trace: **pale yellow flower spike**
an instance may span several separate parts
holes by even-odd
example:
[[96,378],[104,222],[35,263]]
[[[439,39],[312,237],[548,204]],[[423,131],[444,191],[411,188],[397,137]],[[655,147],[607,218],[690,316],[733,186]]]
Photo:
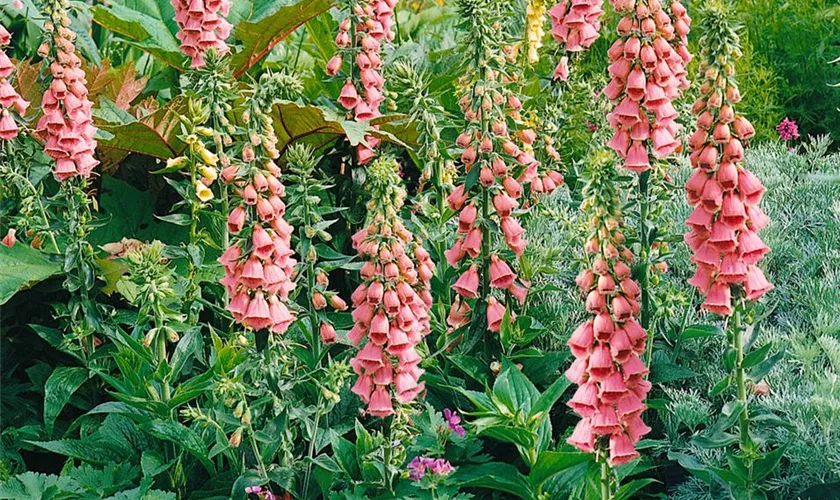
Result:
[[542,40],[545,34],[544,27],[544,18],[546,11],[545,0],[531,0],[526,9],[526,37],[528,61],[532,64],[539,62],[539,50],[542,46]]

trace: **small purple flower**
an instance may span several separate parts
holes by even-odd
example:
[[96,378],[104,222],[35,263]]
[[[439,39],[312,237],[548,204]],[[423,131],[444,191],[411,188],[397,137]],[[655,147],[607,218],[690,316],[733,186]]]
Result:
[[465,429],[460,425],[461,419],[459,415],[455,412],[447,408],[443,410],[444,418],[451,430],[461,437],[465,437]]
[[433,473],[439,476],[444,476],[454,472],[454,468],[449,461],[442,458],[437,459],[433,460],[431,466],[429,467]]
[[245,488],[245,492],[248,494],[258,494],[262,492],[262,487],[260,486],[251,486]]
[[407,467],[409,471],[409,479],[413,481],[419,481],[424,477],[426,468],[424,463],[426,459],[418,456],[413,459],[408,465]]
[[442,458],[435,459],[418,456],[411,460],[407,467],[409,472],[409,479],[413,481],[419,481],[423,479],[427,471],[429,471],[436,476],[446,476],[450,474],[455,470],[449,461]]
[[777,131],[780,137],[784,141],[798,140],[800,136],[798,130],[798,126],[796,122],[786,117],[782,121],[777,127]]

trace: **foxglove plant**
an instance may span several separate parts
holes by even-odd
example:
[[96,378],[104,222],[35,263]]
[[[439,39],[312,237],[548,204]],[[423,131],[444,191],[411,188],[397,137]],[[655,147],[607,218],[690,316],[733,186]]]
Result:
[[602,467],[602,488],[607,493],[602,498],[612,498],[614,482],[608,469],[629,462],[640,456],[634,446],[650,429],[639,417],[646,407],[643,402],[652,385],[645,378],[649,371],[639,356],[645,351],[647,334],[638,321],[640,288],[630,275],[634,257],[625,240],[620,197],[617,190],[617,173],[612,164],[613,156],[602,151],[591,162],[582,193],[584,197],[581,208],[588,217],[590,231],[584,247],[587,265],[575,281],[586,300],[586,310],[593,316],[576,329],[568,343],[575,360],[566,373],[567,378],[579,386],[567,405],[582,417],[567,442],[585,452],[594,452]]
[[98,329],[99,309],[90,296],[95,284],[96,255],[87,238],[92,230],[93,215],[91,209],[92,201],[87,192],[89,178],[99,163],[94,156],[96,147],[95,134],[85,72],[81,67],[81,60],[75,50],[75,32],[70,29],[69,0],[46,0],[43,5],[45,18],[43,33],[44,40],[38,48],[38,54],[42,57],[44,84],[46,88],[41,100],[42,116],[37,123],[35,132],[44,142],[44,152],[55,161],[53,176],[62,184],[55,203],[63,208],[63,229],[67,242],[64,252],[66,278],[63,286],[73,295],[68,308],[71,329],[88,359],[93,355],[95,344],[94,332]]
[[310,340],[314,360],[320,362],[320,349],[317,338],[325,345],[333,344],[337,339],[335,326],[326,313],[328,308],[337,311],[345,311],[349,307],[336,291],[330,290],[327,263],[320,261],[317,246],[328,242],[333,238],[326,230],[336,220],[325,220],[322,214],[328,209],[320,202],[328,196],[329,181],[316,179],[316,169],[317,160],[311,147],[304,145],[293,145],[287,151],[285,156],[287,167],[290,172],[287,178],[294,183],[289,190],[289,209],[287,217],[294,226],[298,227],[297,252],[304,260],[299,267],[297,278],[309,320]]
[[36,125],[36,132],[45,143],[45,153],[56,161],[53,174],[60,183],[75,177],[87,179],[99,162],[94,158],[96,143],[94,137],[96,132],[91,115],[92,104],[88,97],[87,81],[74,45],[76,34],[70,29],[69,4],[68,0],[47,0],[43,8],[48,17],[44,29],[45,40],[38,49],[38,54],[44,59],[46,92],[42,95],[41,105],[43,114]]
[[[382,64],[381,51],[384,44],[393,40],[396,35],[392,29],[394,12],[397,0],[344,0],[342,7],[343,16],[335,41],[338,51],[327,64],[326,73],[331,76],[343,75],[347,76],[339,97],[338,102],[354,120],[361,122],[367,122],[381,115],[380,107],[385,98],[383,93],[385,81],[381,73]],[[379,143],[379,139],[370,135],[366,135],[363,142],[356,147],[356,159],[359,165],[366,165],[377,155],[374,150]],[[349,67],[345,74],[344,67]]]
[[[739,35],[721,8],[714,6],[704,12],[700,70],[703,82],[692,110],[698,117],[696,130],[690,139],[693,173],[686,185],[687,200],[695,209],[686,222],[691,231],[684,238],[693,253],[691,260],[697,265],[697,271],[689,281],[705,299],[701,306],[706,311],[727,317],[728,362],[729,375],[715,386],[713,393],[719,394],[735,383],[737,400],[730,404],[729,416],[722,419],[728,428],[737,418],[739,453],[728,454],[734,480],[726,480],[734,494],[751,498],[765,495],[759,488],[758,481],[767,475],[767,463],[777,463],[784,448],[763,455],[761,448],[768,445],[751,437],[747,378],[758,385],[782,353],[768,357],[769,345],[749,351],[756,334],[748,328],[754,319],[753,303],[774,288],[757,264],[769,250],[757,233],[771,222],[759,206],[766,190],[760,181],[744,164],[744,146],[755,134],[755,129],[745,117],[734,110],[741,98],[735,74],[735,61],[742,55]],[[729,430],[721,427],[717,433]]]
[[[651,295],[649,273],[653,243],[649,229],[650,204],[660,198],[651,195],[650,184],[657,184],[668,175],[660,161],[678,150],[682,144],[676,138],[679,127],[676,121],[678,114],[672,102],[690,85],[685,67],[692,57],[687,48],[687,36],[691,21],[680,1],[671,1],[668,12],[659,0],[611,0],[614,9],[621,16],[617,26],[619,37],[608,51],[610,81],[603,93],[614,103],[615,109],[606,117],[615,133],[609,145],[622,159],[622,167],[639,174],[639,218],[641,306],[641,324],[653,336],[651,321]],[[653,341],[648,345],[647,362],[651,360]],[[651,170],[656,176],[652,181]]]
[[430,285],[434,265],[422,245],[403,224],[399,216],[406,194],[398,176],[399,166],[394,159],[378,159],[368,167],[367,185],[371,195],[365,227],[352,236],[353,246],[364,261],[360,274],[363,281],[352,295],[354,327],[348,332],[348,341],[358,346],[365,340],[364,344],[350,363],[359,378],[352,389],[367,406],[366,414],[377,417],[388,417],[396,412],[394,402],[405,404],[412,402],[424,389],[424,383],[418,380],[424,371],[418,366],[421,360],[416,347],[430,331],[429,309],[432,304]]
[[523,303],[528,290],[517,278],[507,261],[509,259],[496,240],[503,239],[509,251],[518,256],[523,255],[527,242],[523,237],[524,230],[514,214],[523,191],[523,185],[531,181],[536,174],[537,163],[532,154],[521,151],[508,130],[507,118],[520,119],[521,101],[506,85],[512,80],[505,72],[508,68],[505,46],[507,36],[500,19],[503,9],[497,0],[460,0],[459,7],[466,26],[467,55],[470,65],[462,81],[467,91],[458,102],[466,120],[465,130],[457,137],[456,145],[462,149],[460,160],[466,174],[448,198],[450,208],[459,213],[459,226],[454,245],[445,253],[449,265],[464,270],[452,287],[458,295],[449,315],[448,322],[453,328],[469,324],[472,308],[467,301],[477,299],[476,306],[486,317],[487,329],[499,332],[507,305],[490,295],[490,287],[506,291]]
[[7,141],[17,138],[19,128],[14,115],[24,116],[30,103],[21,97],[12,85],[11,81],[15,68],[12,62],[6,54],[5,49],[11,44],[11,36],[4,26],[0,23],[0,139]]
[[[551,8],[548,12],[552,26],[551,33],[560,46],[563,52],[577,53],[587,50],[600,36],[600,19],[603,14],[603,0],[562,0]],[[569,55],[563,54],[556,67],[554,73],[554,79],[568,80],[569,72]]]
[[276,147],[277,140],[269,113],[275,102],[286,94],[292,86],[300,84],[296,79],[284,73],[265,73],[246,93],[247,108],[242,113],[242,139],[241,162],[233,162],[222,170],[220,178],[234,188],[233,207],[228,216],[228,228],[232,236],[232,242],[219,259],[225,270],[225,275],[221,282],[226,288],[231,299],[227,306],[237,323],[252,330],[268,329],[275,334],[283,334],[295,319],[295,315],[287,306],[288,295],[295,285],[291,278],[296,264],[290,238],[294,229],[284,218],[286,206],[283,200],[286,188],[281,181],[281,171],[275,162],[280,154]]
[[697,265],[697,272],[689,282],[705,297],[702,307],[707,311],[725,316],[734,314],[733,297],[754,301],[773,288],[757,264],[769,250],[757,233],[769,224],[769,219],[758,206],[766,190],[758,178],[744,166],[744,144],[755,135],[755,130],[747,119],[735,111],[734,106],[741,98],[734,72],[734,61],[740,54],[739,37],[721,12],[711,9],[704,22],[703,57],[700,68],[704,81],[700,88],[701,96],[693,105],[693,111],[698,117],[696,130],[690,139],[693,174],[686,185],[687,200],[695,209],[685,224],[691,229],[685,239],[694,254],[691,260]]
[[229,15],[231,0],[170,0],[175,12],[175,21],[180,31],[175,35],[181,43],[180,46],[181,52],[191,60],[190,68],[194,69],[204,66],[206,52],[212,49],[223,55],[231,51],[225,41],[230,35],[232,26],[225,18]]

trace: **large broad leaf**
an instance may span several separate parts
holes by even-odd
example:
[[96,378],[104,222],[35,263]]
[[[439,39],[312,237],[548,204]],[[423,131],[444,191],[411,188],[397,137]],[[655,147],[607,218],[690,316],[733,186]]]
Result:
[[[177,28],[173,21],[174,17],[174,10],[168,0],[119,0],[106,5],[97,5],[92,8],[94,22],[113,32],[118,34],[125,38],[130,44],[143,49],[165,63],[177,68],[183,68],[186,58],[180,51],[179,47],[180,43],[175,36]],[[167,24],[167,20],[172,24]]]
[[209,459],[207,446],[193,430],[177,422],[170,420],[154,422],[149,424],[143,424],[146,431],[157,438],[169,441],[183,448],[201,462],[201,463],[211,475],[215,473],[215,468],[213,462]]
[[117,150],[127,153],[138,153],[163,159],[177,156],[184,146],[176,137],[180,130],[178,126],[179,122],[178,115],[184,111],[185,103],[183,99],[176,98],[160,109],[140,119],[136,119],[126,113],[117,113],[118,108],[114,109],[108,99],[99,99],[100,108],[96,110],[95,119],[96,126],[111,136],[98,141],[99,147]]
[[[401,138],[383,130],[372,130],[368,124],[345,120],[336,115],[333,111],[310,105],[302,105],[294,102],[284,101],[275,106],[272,115],[276,135],[278,139],[277,147],[282,155],[288,147],[294,143],[300,142],[311,146],[316,150],[320,150],[341,137],[346,137],[351,145],[355,146],[365,141],[365,136],[371,135],[386,141],[403,146],[407,145]],[[377,118],[370,125],[379,125],[383,127],[404,119],[403,115],[390,115]]]
[[454,476],[453,481],[463,487],[469,487],[484,488],[508,493],[516,497],[528,500],[535,498],[534,491],[525,476],[521,474],[517,468],[510,464],[494,462],[484,464],[459,467]]
[[0,305],[4,304],[16,293],[21,290],[26,289],[60,272],[61,264],[52,261],[44,254],[23,244],[19,243],[10,248],[0,245]]
[[51,435],[52,433],[55,420],[72,396],[87,379],[88,375],[87,369],[82,367],[57,367],[47,380],[45,386],[44,411],[44,420],[47,436]]
[[[234,55],[232,59],[232,67],[237,78],[258,62],[270,52],[272,48],[290,35],[299,27],[311,19],[327,11],[332,6],[332,0],[302,0],[295,4],[288,6],[281,6],[268,15],[263,15],[250,20],[241,22],[236,26],[234,34],[237,40],[241,41],[243,45]],[[273,2],[267,5],[277,4]]]
[[532,485],[537,489],[546,481],[554,475],[565,472],[578,465],[592,460],[592,454],[572,452],[559,452],[545,451],[540,454],[536,462],[529,475],[529,479]]

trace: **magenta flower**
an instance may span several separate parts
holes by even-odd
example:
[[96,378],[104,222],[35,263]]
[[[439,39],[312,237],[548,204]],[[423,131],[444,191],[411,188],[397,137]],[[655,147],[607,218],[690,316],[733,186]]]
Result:
[[798,140],[800,137],[798,129],[798,126],[796,122],[786,117],[781,121],[777,127],[777,131],[779,134],[780,138],[784,141]]
[[407,466],[409,473],[409,479],[413,481],[419,481],[423,479],[427,471],[439,477],[446,476],[452,473],[455,469],[448,460],[441,458],[434,459],[425,457],[417,457],[413,459]]
[[444,418],[448,425],[451,430],[461,437],[465,437],[465,429],[460,425],[461,419],[459,415],[455,412],[447,408],[443,410]]

